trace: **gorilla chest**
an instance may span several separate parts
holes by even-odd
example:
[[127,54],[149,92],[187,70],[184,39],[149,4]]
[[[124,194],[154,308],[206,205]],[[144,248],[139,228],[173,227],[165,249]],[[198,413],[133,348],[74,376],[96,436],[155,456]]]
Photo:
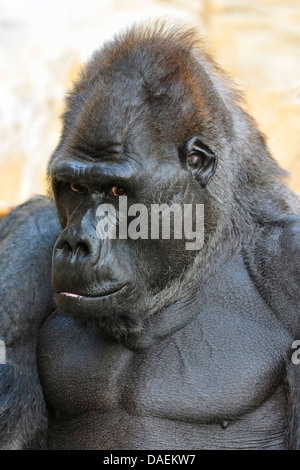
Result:
[[273,393],[281,382],[280,366],[288,342],[280,331],[264,328],[259,324],[232,319],[229,327],[225,312],[215,325],[193,323],[146,348],[133,351],[103,335],[78,325],[71,319],[61,315],[50,317],[42,329],[38,352],[40,376],[46,399],[53,409],[61,415],[70,416],[96,411],[101,414],[117,412],[144,417],[151,416],[194,423],[207,423],[236,418],[256,408]]

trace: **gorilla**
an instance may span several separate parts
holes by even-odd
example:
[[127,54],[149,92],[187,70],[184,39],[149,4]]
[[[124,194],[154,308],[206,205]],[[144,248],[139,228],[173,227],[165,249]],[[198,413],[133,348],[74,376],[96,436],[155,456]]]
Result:
[[[0,337],[6,344],[6,364],[1,365],[0,397],[0,442],[3,449],[300,449],[300,368],[293,359],[295,341],[300,338],[300,201],[281,181],[285,175],[270,154],[264,137],[246,111],[243,101],[226,76],[204,50],[203,42],[194,28],[159,22],[154,24],[134,26],[105,44],[88,62],[67,98],[60,141],[49,162],[49,197],[37,197],[11,211],[1,222],[0,263],[1,307]],[[139,203],[149,209],[154,205],[204,207],[202,249],[186,249],[187,232],[181,237],[141,237],[146,218],[138,224],[141,236],[121,237],[99,236],[98,224],[109,219],[97,215],[100,206],[115,208],[117,229],[121,222],[119,203],[126,197],[129,208]],[[194,210],[191,221],[194,232],[197,220]],[[127,227],[135,220],[128,210]]]

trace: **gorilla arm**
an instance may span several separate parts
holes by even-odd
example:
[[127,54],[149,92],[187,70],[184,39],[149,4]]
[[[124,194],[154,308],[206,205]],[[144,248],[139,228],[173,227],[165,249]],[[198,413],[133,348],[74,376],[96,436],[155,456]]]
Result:
[[6,346],[6,364],[0,365],[0,449],[19,449],[32,445],[38,446],[42,444],[43,431],[47,428],[47,417],[42,390],[39,381],[36,362],[36,343],[38,331],[41,322],[49,313],[55,309],[51,284],[51,263],[53,246],[58,235],[59,229],[54,208],[47,198],[40,197],[30,201],[14,210],[3,219],[0,228],[0,283],[1,293],[0,316],[0,339],[4,341]]
[[[294,339],[300,340],[300,216],[291,216],[286,219],[286,225],[280,240],[283,253],[283,257],[277,271],[279,278],[287,280],[286,285],[287,295],[289,294],[292,299],[291,307],[284,309],[284,305],[281,306],[281,314],[288,319],[291,314],[291,329]],[[294,364],[288,357],[287,376],[287,380],[290,396],[289,418],[287,432],[288,448],[300,450],[300,364]]]
[[[253,250],[245,254],[245,260],[252,279],[262,296],[269,305],[285,327],[292,335],[295,341],[300,339],[300,215],[286,215],[279,219],[272,227],[268,224],[262,229],[261,236],[257,237]],[[291,357],[287,357],[287,382],[289,401],[287,437],[289,449],[300,449],[300,365],[293,364]],[[294,351],[291,343],[291,356]]]

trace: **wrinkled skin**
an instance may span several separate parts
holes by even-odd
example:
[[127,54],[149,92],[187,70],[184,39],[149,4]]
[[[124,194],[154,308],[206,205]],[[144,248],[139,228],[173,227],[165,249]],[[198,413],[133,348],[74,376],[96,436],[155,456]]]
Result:
[[[291,360],[293,340],[300,339],[300,219],[299,200],[280,182],[284,173],[270,156],[263,137],[250,117],[242,110],[240,99],[215,64],[204,52],[194,31],[178,29],[169,32],[159,25],[151,29],[134,29],[107,45],[92,58],[68,98],[61,139],[49,162],[48,173],[54,198],[37,198],[14,210],[1,223],[0,281],[3,294],[0,313],[0,336],[7,344],[7,364],[0,366],[0,441],[2,448],[98,449],[300,449],[299,408],[299,368]],[[97,208],[102,204],[112,204],[117,210],[121,195],[127,195],[128,205],[139,203],[150,209],[151,204],[204,204],[204,244],[201,250],[186,250],[186,239],[100,239],[97,235]]]

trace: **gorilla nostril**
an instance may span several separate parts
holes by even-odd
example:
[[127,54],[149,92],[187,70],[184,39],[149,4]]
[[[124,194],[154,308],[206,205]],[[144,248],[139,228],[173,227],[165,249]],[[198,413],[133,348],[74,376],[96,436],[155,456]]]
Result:
[[58,250],[63,250],[65,252],[72,252],[73,250],[71,245],[68,241],[64,240],[61,240],[61,241],[57,243],[55,249]]
[[74,255],[76,257],[81,255],[82,256],[87,256],[89,254],[89,250],[88,245],[84,242],[78,242],[76,246],[76,247]]

